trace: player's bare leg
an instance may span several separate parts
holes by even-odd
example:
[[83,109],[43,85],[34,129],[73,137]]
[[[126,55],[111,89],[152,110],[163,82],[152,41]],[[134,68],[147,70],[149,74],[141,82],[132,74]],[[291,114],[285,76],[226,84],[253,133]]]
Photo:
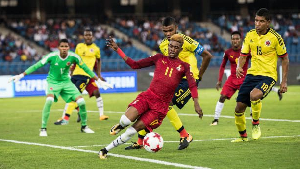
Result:
[[262,104],[261,99],[263,96],[263,92],[260,90],[256,88],[254,88],[250,93],[251,106],[252,110],[252,138],[255,140],[261,137],[261,132],[259,124],[259,120],[261,112]]
[[114,148],[125,143],[133,137],[137,132],[138,131],[142,130],[146,128],[144,124],[141,120],[138,120],[122,134],[113,141],[107,146],[99,151],[98,155],[100,159],[106,159],[108,151],[109,151]]
[[106,120],[110,117],[106,115],[104,115],[104,107],[103,100],[100,94],[99,90],[95,90],[94,92],[93,90],[93,94],[96,98],[96,101],[99,112],[99,119],[100,121],[105,120]]

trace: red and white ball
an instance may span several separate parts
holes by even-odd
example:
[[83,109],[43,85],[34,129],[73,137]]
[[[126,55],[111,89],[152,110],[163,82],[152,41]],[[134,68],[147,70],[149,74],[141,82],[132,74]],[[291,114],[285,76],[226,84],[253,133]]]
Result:
[[160,150],[163,146],[163,139],[160,134],[153,132],[148,133],[144,138],[143,143],[144,148],[149,152],[155,153],[156,152]]

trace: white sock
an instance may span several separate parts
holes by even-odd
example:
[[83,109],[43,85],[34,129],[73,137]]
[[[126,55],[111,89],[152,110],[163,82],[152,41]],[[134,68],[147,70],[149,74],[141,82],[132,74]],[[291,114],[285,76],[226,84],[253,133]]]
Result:
[[215,112],[214,120],[215,119],[219,119],[219,118],[221,114],[221,112],[224,106],[224,103],[222,103],[218,101],[216,105]]
[[104,113],[103,101],[102,97],[100,97],[96,99],[97,106],[99,110],[99,114],[101,117]]
[[272,87],[272,91],[273,91],[277,93],[279,89],[280,88],[274,87]]
[[62,118],[64,118],[66,111],[68,107],[68,103],[66,103],[65,106],[62,116]]
[[137,132],[133,127],[129,127],[123,134],[118,137],[107,146],[105,147],[107,151],[109,151],[115,147],[116,147],[125,143],[133,137]]
[[131,121],[124,115],[122,115],[120,119],[120,120],[119,124],[123,127],[126,127],[131,124]]

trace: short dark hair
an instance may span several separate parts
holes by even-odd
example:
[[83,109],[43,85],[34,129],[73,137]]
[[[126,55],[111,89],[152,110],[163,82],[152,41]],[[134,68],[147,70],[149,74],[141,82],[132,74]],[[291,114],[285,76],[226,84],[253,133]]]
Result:
[[60,39],[59,44],[60,45],[62,43],[69,43],[68,39]]
[[162,26],[169,26],[174,24],[175,25],[176,25],[176,21],[175,18],[169,16],[165,18],[164,18],[162,22]]
[[236,34],[240,36],[241,38],[241,33],[238,31],[233,31],[231,34],[231,38],[233,34],[234,36]]
[[270,19],[271,21],[271,15],[268,9],[264,8],[259,9],[256,13],[257,16],[265,17],[265,19],[269,21]]
[[87,28],[83,30],[85,31],[83,32],[91,32],[93,31],[89,28]]

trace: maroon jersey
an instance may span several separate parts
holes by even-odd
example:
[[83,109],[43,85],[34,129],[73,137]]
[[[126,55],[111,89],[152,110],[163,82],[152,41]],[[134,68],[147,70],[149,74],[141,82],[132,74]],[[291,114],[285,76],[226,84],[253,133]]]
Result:
[[130,58],[127,59],[126,62],[130,67],[134,69],[138,69],[155,65],[154,77],[151,82],[149,89],[155,94],[163,101],[168,103],[172,100],[175,90],[184,76],[186,76],[188,81],[190,91],[193,98],[197,98],[198,96],[197,90],[197,86],[194,78],[192,72],[190,72],[190,68],[189,64],[184,62],[177,58],[171,58],[167,56],[161,54],[157,54],[147,58],[135,61]]
[[[223,60],[220,67],[219,74],[219,81],[222,81],[222,79],[224,72],[228,58],[231,66],[231,76],[234,78],[236,78],[236,71],[239,55],[240,57],[240,53],[241,49],[237,50],[233,50],[231,47],[230,49],[226,50],[223,57]],[[249,59],[250,61],[251,56],[249,55],[246,60],[245,64],[244,64],[243,68],[244,74],[243,72],[244,77],[246,76],[248,67]]]

